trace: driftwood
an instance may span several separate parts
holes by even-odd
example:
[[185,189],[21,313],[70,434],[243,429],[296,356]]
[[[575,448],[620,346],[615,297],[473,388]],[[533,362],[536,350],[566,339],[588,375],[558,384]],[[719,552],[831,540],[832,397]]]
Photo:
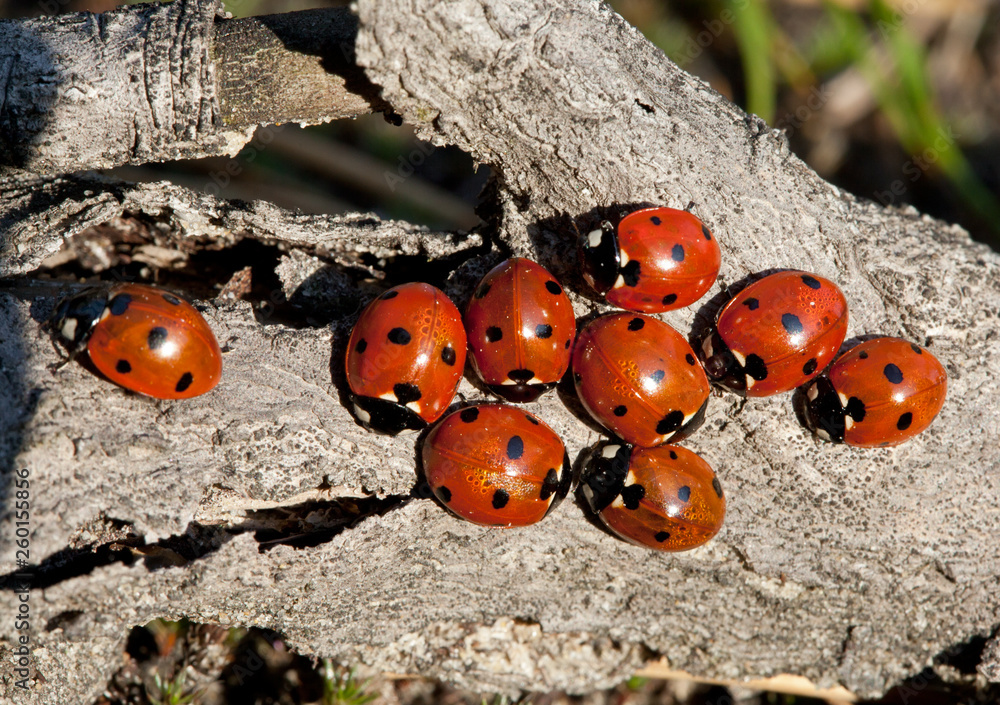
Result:
[[[496,174],[483,206],[484,232],[503,251],[533,256],[563,280],[581,316],[600,307],[585,291],[569,252],[578,226],[610,207],[652,203],[693,208],[718,236],[724,255],[719,284],[699,308],[662,316],[684,333],[704,330],[731,286],[774,268],[803,268],[840,282],[851,304],[850,336],[897,334],[929,346],[950,373],[949,401],[928,433],[896,449],[858,450],[816,442],[798,423],[788,396],[745,402],[726,393],[711,400],[705,426],[686,443],[717,468],[729,501],[726,525],[713,543],[687,554],[661,555],[624,544],[604,531],[571,499],[535,528],[497,532],[460,522],[421,494],[415,467],[417,439],[368,435],[345,408],[341,356],[353,314],[365,297],[341,276],[357,250],[456,257],[449,293],[463,303],[475,276],[499,256],[470,239],[365,217],[305,218],[262,204],[230,204],[165,185],[132,187],[84,175],[31,179],[13,174],[0,183],[4,273],[21,275],[0,296],[2,453],[7,512],[2,521],[2,614],[17,612],[13,478],[27,468],[31,484],[30,657],[31,691],[17,689],[14,657],[3,658],[3,690],[27,702],[75,702],[94,696],[119,663],[129,627],[160,617],[273,628],[298,649],[385,671],[442,678],[478,690],[591,689],[613,683],[652,661],[702,677],[738,680],[791,673],[868,698],[897,685],[919,690],[931,665],[940,677],[960,678],[953,664],[970,662],[985,677],[997,680],[1000,613],[1000,426],[998,422],[1000,259],[961,230],[906,209],[885,209],[828,185],[790,153],[785,138],[679,69],[607,7],[594,1],[359,0],[356,58],[384,101],[426,139],[463,148]],[[286,292],[338,311],[331,325],[297,329],[259,319],[245,303],[206,302],[206,315],[226,350],[224,378],[215,392],[188,402],[154,402],[111,387],[76,364],[53,376],[46,367],[58,360],[39,328],[55,298],[30,272],[68,236],[127,211],[160,219],[175,237],[254,237],[287,244],[291,254],[279,265]],[[562,389],[527,407],[554,426],[574,459],[600,436]],[[255,531],[292,517],[317,538],[307,546],[262,543]],[[352,502],[367,509],[347,527],[325,520]],[[21,632],[6,618],[0,627],[3,649],[15,649]],[[483,397],[467,380],[459,391],[469,401]]]

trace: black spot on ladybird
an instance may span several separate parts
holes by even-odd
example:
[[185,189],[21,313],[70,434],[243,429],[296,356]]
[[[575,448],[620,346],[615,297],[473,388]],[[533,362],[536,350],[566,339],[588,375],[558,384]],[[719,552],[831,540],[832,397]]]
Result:
[[521,437],[516,434],[509,439],[506,452],[509,459],[515,460],[522,457],[524,450],[524,443]]
[[382,294],[379,298],[382,300],[389,300],[394,298],[398,295],[398,291],[391,290]]
[[684,418],[683,412],[679,410],[672,411],[659,421],[656,427],[657,434],[664,435],[674,432],[682,425]]
[[545,286],[548,291],[554,295],[558,295],[562,293],[562,287],[556,282],[551,280],[546,282]]
[[664,379],[665,375],[664,370],[656,370],[650,375],[650,379],[655,383],[660,383]]
[[660,543],[667,541],[670,537],[670,533],[665,531],[660,531],[655,534],[654,537],[655,540]]
[[676,302],[677,298],[677,294],[671,293],[672,294],[665,295],[662,300],[662,305],[671,305]]
[[460,412],[460,418],[462,422],[467,423],[471,423],[477,420],[479,415],[479,410],[475,407],[472,407],[464,409]]
[[860,398],[851,396],[845,408],[845,413],[849,416],[856,422],[860,422],[864,420],[866,413],[866,409],[864,404]]
[[696,364],[696,360],[692,354],[688,352],[685,356],[685,360],[689,365],[693,366]]
[[760,381],[766,379],[768,373],[766,365],[761,357],[755,354],[749,354],[746,358],[744,370],[753,380]]
[[435,490],[435,494],[445,503],[450,503],[452,498],[452,494],[449,488],[445,486],[441,486]]
[[662,222],[662,221],[659,217],[654,215],[650,217],[650,221],[654,224],[652,225],[659,226]]
[[897,429],[902,431],[907,429],[912,425],[913,416],[911,412],[904,412],[899,418],[897,422]]
[[900,384],[903,380],[903,374],[899,367],[892,363],[890,363],[885,366],[883,371],[884,375],[889,382],[893,384]]
[[499,327],[495,326],[489,326],[486,331],[486,340],[491,343],[497,342],[502,339],[503,335],[502,331]]
[[455,349],[447,345],[446,347],[442,349],[441,356],[442,361],[449,366],[454,366],[456,362],[457,358]]
[[786,331],[791,335],[793,335],[803,332],[803,327],[801,321],[795,314],[789,313],[783,313],[781,319],[782,325]]
[[859,353],[859,358],[863,360],[868,359],[869,356],[867,351],[862,351],[860,352]]
[[621,495],[624,505],[627,509],[634,510],[638,509],[640,502],[645,495],[645,490],[643,486],[638,484],[633,484],[622,489]]
[[403,328],[397,327],[390,330],[387,336],[388,339],[391,343],[399,345],[407,345],[411,340],[411,336],[409,332]]
[[918,355],[922,355],[923,351],[921,347],[915,344],[911,343],[910,346],[913,351]]
[[803,366],[802,370],[804,374],[808,375],[813,373],[817,369],[818,363],[817,358],[810,358]]
[[540,425],[540,422],[533,416],[529,414],[525,414],[525,417],[531,424],[536,425]]
[[685,502],[689,502],[691,493],[690,487],[685,485],[679,488],[677,495],[679,500]]
[[411,402],[418,401],[422,395],[418,386],[411,383],[398,383],[393,385],[393,391],[399,403],[405,405]]
[[168,293],[163,293],[162,298],[170,304],[175,306],[181,304],[181,300],[177,297],[172,294]]
[[815,278],[809,275],[803,275],[801,278],[806,285],[812,289],[817,290],[821,288],[821,283]]
[[496,509],[501,509],[506,506],[510,498],[509,493],[503,489],[497,489],[494,493],[492,499],[492,506]]
[[487,295],[491,287],[491,283],[485,282],[478,287],[474,294],[474,299],[482,299]]
[[617,405],[613,410],[613,414],[617,417],[621,417],[627,415],[627,407],[624,405]]
[[127,360],[121,359],[117,361],[115,368],[117,373],[123,374],[127,374],[131,372],[132,368],[130,363]]
[[676,262],[680,262],[684,261],[685,257],[685,252],[683,246],[680,244],[675,244],[672,249],[671,254],[672,259]]
[[147,345],[152,350],[156,350],[162,346],[166,341],[168,334],[165,328],[157,326],[150,331],[147,336]]
[[630,320],[628,324],[628,330],[632,331],[636,331],[640,330],[644,327],[645,323],[643,319],[637,317]]
[[705,238],[705,239],[710,241],[712,238],[712,236],[710,232],[704,224],[702,226],[702,231]]
[[175,392],[181,393],[185,391],[189,388],[193,381],[193,375],[189,372],[185,372],[180,378],[175,387]]
[[367,342],[365,339],[361,339],[356,343],[355,350],[358,354],[364,353],[367,347]]
[[128,308],[132,300],[131,295],[123,293],[112,298],[108,305],[108,307],[112,315],[123,315]]
[[573,342],[569,339],[568,338],[565,342],[564,347],[565,349],[569,349],[571,346],[571,342]]
[[507,375],[512,381],[520,383],[526,383],[535,377],[535,373],[529,369],[518,369],[509,371]]
[[755,298],[751,297],[741,302],[750,309],[748,310],[756,310],[759,306],[759,300]]
[[553,332],[552,326],[548,324],[540,324],[536,326],[535,333],[536,337],[542,339],[546,339],[551,337]]
[[638,283],[640,277],[641,263],[637,260],[631,260],[621,269],[620,273],[626,286],[635,287]]
[[717,477],[713,477],[712,484],[713,489],[716,493],[717,497],[721,499],[723,495],[723,491],[720,483]]
[[678,457],[677,453],[673,450],[669,450],[669,455],[672,460],[676,460]]

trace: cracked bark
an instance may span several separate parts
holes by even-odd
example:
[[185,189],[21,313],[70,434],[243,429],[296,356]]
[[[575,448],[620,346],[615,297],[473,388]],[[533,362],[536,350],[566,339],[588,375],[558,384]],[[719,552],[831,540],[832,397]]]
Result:
[[[699,676],[738,679],[789,672],[870,697],[915,678],[927,662],[1000,625],[1000,501],[998,401],[1000,258],[953,227],[906,209],[884,209],[827,185],[790,153],[783,137],[680,70],[606,7],[593,1],[360,0],[357,59],[391,108],[433,142],[456,144],[493,169],[496,177],[482,212],[502,250],[533,256],[562,279],[581,315],[595,308],[566,253],[581,226],[606,206],[647,203],[694,207],[724,248],[720,282],[699,308],[662,316],[684,333],[704,328],[732,285],[757,272],[794,266],[840,282],[851,305],[850,335],[897,334],[927,345],[950,372],[949,398],[938,420],[922,437],[896,449],[862,451],[815,442],[797,422],[787,396],[745,402],[724,394],[711,400],[705,426],[686,444],[716,467],[730,502],[726,526],[709,546],[681,555],[657,555],[611,538],[572,500],[535,528],[497,532],[461,523],[427,499],[414,498],[308,549],[279,546],[261,553],[252,535],[210,531],[201,552],[182,566],[153,569],[149,560],[101,566],[33,593],[35,660],[46,681],[32,696],[36,702],[72,702],[98,690],[116,665],[127,627],[159,616],[268,627],[283,632],[293,647],[382,670],[443,678],[474,689],[589,689],[613,683],[655,656]],[[5,473],[27,466],[33,481],[32,559],[56,556],[65,547],[101,544],[124,523],[150,543],[208,524],[227,526],[262,501],[297,504],[333,492],[407,495],[415,485],[415,439],[373,437],[356,426],[344,406],[340,358],[353,313],[342,313],[329,328],[294,329],[258,321],[245,304],[209,304],[206,315],[228,352],[223,381],[214,393],[186,403],[153,402],[112,389],[75,364],[54,377],[44,368],[56,358],[38,328],[54,295],[25,277],[0,298]],[[321,305],[358,291],[314,285],[360,249],[445,256],[477,243],[365,217],[305,218],[262,204],[230,204],[164,185],[126,186],[79,176],[1,183],[6,274],[28,273],[69,234],[128,210],[162,218],[177,238],[253,236],[305,250],[283,261],[286,293],[306,291]],[[573,458],[598,437],[569,396],[553,393],[528,406],[562,435]],[[463,303],[474,279],[496,257],[470,249],[448,292]],[[996,641],[983,652],[980,672],[997,677]],[[6,614],[17,604],[8,584],[0,599]],[[0,572],[13,571],[13,551],[5,544]],[[0,637],[8,646],[17,635],[5,620]],[[465,380],[460,392],[469,400],[482,396]],[[9,513],[1,536],[14,536]]]

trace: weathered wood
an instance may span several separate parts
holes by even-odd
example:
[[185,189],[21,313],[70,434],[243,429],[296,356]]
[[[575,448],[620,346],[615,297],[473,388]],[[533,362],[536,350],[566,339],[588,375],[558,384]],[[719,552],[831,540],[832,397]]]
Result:
[[256,126],[290,121],[313,124],[383,109],[375,90],[352,61],[356,19],[344,8],[242,19],[224,19],[215,0],[182,0],[172,3],[128,6],[105,14],[79,13],[34,19],[0,21],[0,174],[23,171],[46,174],[236,153],[249,141]]
[[[360,0],[357,57],[390,106],[429,140],[460,145],[497,175],[482,212],[503,249],[534,256],[562,278],[580,316],[600,307],[584,289],[571,254],[575,233],[599,208],[647,202],[694,208],[718,236],[724,254],[720,282],[701,307],[662,316],[685,334],[703,330],[731,285],[753,273],[788,267],[807,268],[842,284],[852,309],[849,336],[899,334],[928,346],[950,372],[949,398],[940,417],[925,435],[898,448],[869,451],[830,446],[812,439],[795,418],[788,395],[745,402],[727,394],[712,398],[705,427],[687,442],[718,470],[730,504],[726,525],[713,543],[690,553],[664,556],[624,544],[597,527],[578,502],[568,501],[540,525],[521,531],[496,531],[463,524],[428,499],[405,497],[417,485],[415,439],[373,437],[357,427],[344,406],[340,358],[352,314],[342,314],[330,328],[294,329],[257,320],[243,304],[210,305],[206,315],[229,350],[223,381],[213,394],[187,403],[156,403],[122,393],[72,365],[54,379],[44,366],[56,360],[38,328],[54,297],[25,283],[0,299],[4,423],[4,471],[29,466],[36,481],[32,542],[48,564],[37,576],[31,604],[36,613],[35,662],[48,681],[33,696],[36,702],[68,702],[101,687],[128,627],[160,615],[281,630],[294,647],[381,670],[439,677],[476,689],[591,689],[615,681],[651,657],[700,676],[737,679],[791,672],[868,697],[911,680],[939,655],[954,656],[970,638],[988,636],[1000,623],[1000,423],[1000,341],[996,305],[1000,292],[1000,258],[959,229],[906,210],[884,209],[827,185],[788,151],[785,139],[676,67],[603,4],[586,0]],[[166,188],[161,202],[130,187],[129,207],[162,216],[177,236],[243,233],[299,246],[345,239],[344,256],[365,247],[397,248],[411,235],[434,258],[469,246],[466,240],[414,234],[398,223],[302,220],[262,204],[237,205]],[[293,506],[363,491],[398,502],[394,511],[369,516],[317,546],[265,550],[242,528],[260,520],[261,501]],[[61,239],[63,219],[78,228],[91,208],[102,217],[121,210],[123,188],[77,178],[74,202],[63,210],[51,191],[35,204],[27,194],[0,213],[3,235],[26,250],[8,271],[26,272]],[[65,548],[107,545],[129,532],[156,546],[142,555],[174,553],[184,565],[161,568],[163,557],[69,571]],[[526,407],[548,421],[566,442],[571,459],[599,437],[570,395],[553,393]],[[472,250],[449,284],[449,293],[463,304],[473,276],[492,260]],[[282,262],[283,280],[295,291],[320,269],[301,253]],[[345,295],[346,286],[308,288],[318,305]],[[980,672],[995,679],[998,670],[996,643],[981,655]],[[0,591],[0,612],[15,608],[14,595]],[[3,621],[0,638],[9,646],[17,634]],[[5,544],[0,573],[15,569]],[[0,523],[0,537],[12,536],[10,515]],[[409,234],[381,238],[388,226]],[[465,381],[464,398],[482,397]]]

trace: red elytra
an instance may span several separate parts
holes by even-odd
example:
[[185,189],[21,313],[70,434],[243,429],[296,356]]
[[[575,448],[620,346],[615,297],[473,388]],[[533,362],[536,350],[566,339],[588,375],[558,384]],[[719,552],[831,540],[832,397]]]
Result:
[[555,385],[567,370],[576,329],[573,308],[561,286],[545,268],[526,258],[513,258],[503,262],[489,272],[478,285],[466,311],[465,322],[474,368],[491,392],[515,403],[530,402]]
[[947,390],[947,375],[942,365],[930,352],[918,345],[899,338],[883,337],[861,343],[837,359],[827,373],[811,384],[805,395],[807,425],[821,438],[858,447],[880,447],[897,445],[916,436],[928,427],[943,406]]
[[392,288],[370,303],[362,313],[351,333],[345,358],[345,367],[355,415],[367,428],[392,435],[405,430],[419,430],[441,417],[453,399],[464,369],[467,341],[459,310],[443,292],[426,283],[409,283]]
[[577,393],[584,406],[595,419],[617,436],[632,444],[648,447],[679,440],[691,434],[703,421],[710,390],[708,380],[691,347],[682,335],[658,319],[634,313],[614,313],[591,320],[580,332],[573,353],[573,375]]
[[635,211],[623,217],[616,226],[609,221],[603,221],[600,227],[582,236],[578,245],[584,278],[595,290],[604,295],[609,303],[624,309],[647,313],[663,312],[688,306],[701,298],[716,280],[721,262],[721,253],[716,239],[702,221],[689,212],[665,207],[655,207]]
[[168,291],[155,287],[137,284],[121,284],[108,287],[97,287],[60,301],[48,325],[60,342],[68,348],[70,359],[85,349],[94,367],[110,380],[134,392],[161,399],[182,399],[198,396],[215,388],[221,376],[222,366],[221,352],[212,330],[201,315],[192,305]]
[[729,301],[719,314],[716,327],[702,339],[698,352],[709,378],[716,384],[736,393],[751,397],[762,397],[792,390],[818,375],[833,359],[846,335],[848,320],[847,302],[839,287],[825,278],[802,271],[784,271],[767,276],[747,287]]
[[724,521],[726,504],[721,485],[709,464],[695,453],[679,446],[664,445],[653,448],[640,448],[616,441],[608,441],[598,445],[591,453],[581,477],[583,493],[592,509],[615,534],[632,543],[662,551],[685,551],[704,544],[717,534]]
[[487,404],[466,408],[450,414],[431,430],[424,442],[422,450],[423,468],[427,482],[438,500],[459,517],[477,524],[500,527],[525,526],[539,521],[566,496],[573,480],[565,447],[555,432],[534,415],[505,404]]

